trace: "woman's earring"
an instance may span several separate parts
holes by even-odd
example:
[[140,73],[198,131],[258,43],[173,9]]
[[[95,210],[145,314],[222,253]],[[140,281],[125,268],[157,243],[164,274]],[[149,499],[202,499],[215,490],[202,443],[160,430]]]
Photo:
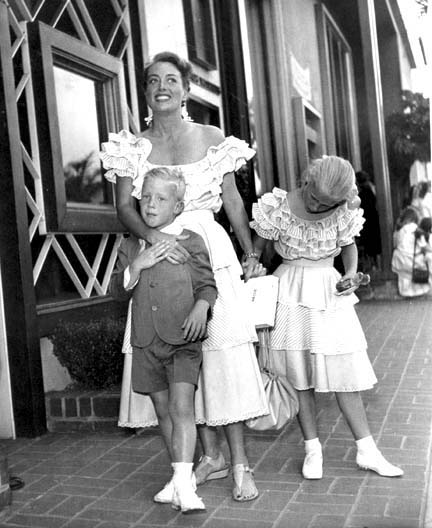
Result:
[[185,121],[192,122],[193,122],[193,120],[188,113],[186,106],[186,101],[182,101],[181,109],[181,113],[182,117]]
[[150,115],[144,118],[145,124],[146,122],[147,127],[150,127],[153,121],[153,116],[151,113]]

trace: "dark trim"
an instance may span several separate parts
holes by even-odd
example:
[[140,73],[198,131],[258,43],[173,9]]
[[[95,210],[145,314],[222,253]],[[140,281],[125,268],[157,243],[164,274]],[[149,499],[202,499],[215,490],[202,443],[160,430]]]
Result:
[[[133,48],[135,70],[137,95],[139,114],[139,124],[140,130],[145,130],[147,126],[144,119],[148,116],[148,110],[145,97],[144,80],[144,63],[142,35],[146,28],[141,25],[140,10],[138,6],[139,0],[129,0],[129,10],[132,48]],[[136,87],[131,87],[132,91]]]
[[[233,135],[250,143],[249,108],[247,96],[244,68],[240,21],[237,3],[230,0],[217,0],[214,4],[216,29],[221,85],[225,131],[226,136]],[[242,189],[239,184],[239,189],[244,200],[247,212],[250,213],[252,204],[256,199],[255,183],[251,163],[248,163],[247,189]]]
[[127,302],[122,303],[115,301],[109,296],[99,297],[86,300],[79,300],[72,302],[57,303],[38,307],[39,335],[41,337],[49,336],[53,331],[60,320],[65,320],[73,322],[77,322],[93,320],[108,316],[119,317],[125,316],[127,312]]
[[211,83],[195,73],[194,72],[191,76],[191,81],[195,84],[210,92],[215,93],[213,94],[219,95],[221,91],[219,87]]
[[5,2],[0,2],[0,136],[2,140],[0,144],[0,221],[0,255],[7,338],[15,428],[17,436],[38,436],[46,431],[45,402],[36,307],[30,246],[25,188],[17,107],[15,99],[15,84],[7,6]]
[[[215,50],[210,1],[200,4],[205,7],[202,12],[198,5],[194,7],[199,9],[200,13],[194,13],[194,8],[192,0],[183,0],[184,18],[189,59],[203,68],[209,71],[216,69],[216,48]],[[201,41],[197,40],[201,32]],[[199,24],[199,29],[196,28]]]

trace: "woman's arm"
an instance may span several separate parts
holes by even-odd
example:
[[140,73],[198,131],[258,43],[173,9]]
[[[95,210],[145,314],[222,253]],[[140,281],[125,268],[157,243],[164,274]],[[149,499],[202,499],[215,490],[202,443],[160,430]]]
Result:
[[[236,186],[234,173],[229,173],[224,176],[222,187],[222,197],[224,208],[230,223],[243,251],[245,255],[254,253],[254,247],[252,241],[251,232],[249,226],[249,220],[241,197]],[[259,256],[250,256],[245,258],[243,265],[245,280],[248,280],[253,275],[262,274],[262,266],[259,262]]]
[[155,240],[151,240],[155,230],[147,226],[142,219],[135,207],[134,203],[134,199],[131,194],[132,190],[133,190],[132,179],[128,177],[116,177],[116,206],[118,218],[128,231],[135,235],[138,238],[145,240],[151,244],[155,242]]

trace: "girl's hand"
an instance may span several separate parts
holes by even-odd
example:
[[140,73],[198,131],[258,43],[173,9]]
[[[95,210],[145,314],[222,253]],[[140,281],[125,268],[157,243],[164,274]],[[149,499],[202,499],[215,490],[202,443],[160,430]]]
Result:
[[169,245],[169,250],[166,256],[167,261],[173,264],[182,264],[186,262],[190,257],[189,252],[180,244],[178,244],[178,240],[184,240],[190,237],[187,235],[173,235],[154,230],[153,234],[152,232],[150,243],[155,244],[160,241],[166,241]]

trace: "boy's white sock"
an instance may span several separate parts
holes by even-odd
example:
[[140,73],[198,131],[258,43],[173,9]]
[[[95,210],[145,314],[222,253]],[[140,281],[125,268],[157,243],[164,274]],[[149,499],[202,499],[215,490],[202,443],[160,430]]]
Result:
[[318,437],[312,439],[304,441],[306,454],[307,453],[308,453],[316,451],[321,451],[322,447],[320,441]]

